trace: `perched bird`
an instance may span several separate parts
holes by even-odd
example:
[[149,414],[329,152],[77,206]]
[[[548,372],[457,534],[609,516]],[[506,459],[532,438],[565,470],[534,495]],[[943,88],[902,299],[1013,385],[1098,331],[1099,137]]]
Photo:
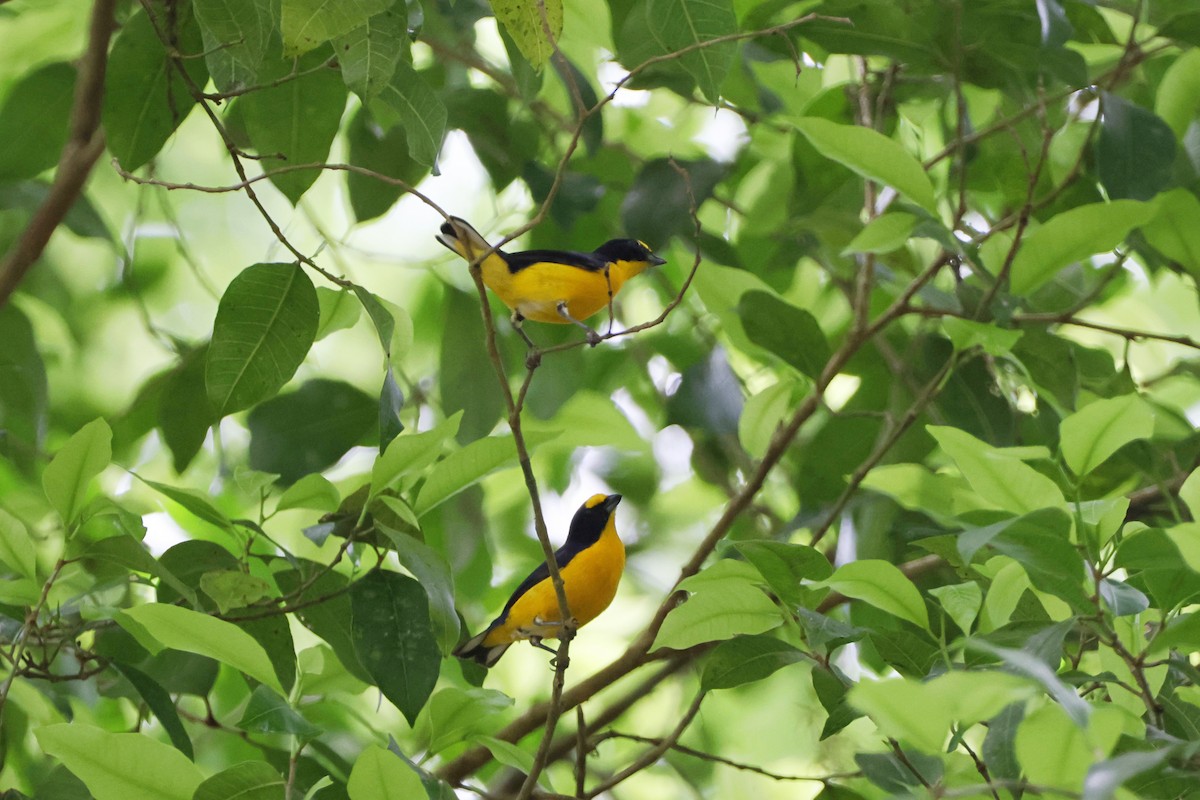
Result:
[[[590,497],[579,509],[572,520],[566,542],[555,553],[555,560],[561,576],[569,610],[579,627],[584,625],[605,610],[614,597],[625,563],[624,547],[616,532],[614,512],[622,496],[597,494]],[[513,592],[499,616],[483,631],[458,646],[453,654],[461,658],[474,660],[487,667],[493,666],[513,642],[527,638],[534,646],[552,652],[557,652],[541,643],[543,639],[558,638],[562,622],[559,603],[547,566],[543,561]]]
[[591,253],[551,250],[535,250],[513,253],[493,249],[479,233],[461,218],[452,217],[441,226],[437,240],[469,262],[479,259],[483,282],[512,310],[514,326],[532,347],[531,342],[520,327],[524,318],[542,322],[578,325],[587,331],[589,344],[596,345],[601,337],[583,321],[605,307],[626,281],[649,267],[666,263],[664,259],[653,254],[644,242],[628,239],[611,239]]

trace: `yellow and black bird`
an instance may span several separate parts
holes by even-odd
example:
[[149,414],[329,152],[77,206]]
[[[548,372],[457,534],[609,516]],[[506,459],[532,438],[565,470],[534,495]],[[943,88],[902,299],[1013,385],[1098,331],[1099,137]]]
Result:
[[[615,510],[622,496],[597,494],[585,501],[572,520],[566,542],[554,553],[570,613],[579,627],[592,620],[608,607],[614,596],[625,564],[625,550],[615,528]],[[483,631],[456,647],[454,655],[492,667],[513,642],[528,639],[535,647],[554,652],[541,641],[559,636],[563,618],[547,566],[543,561],[513,592],[499,616]]]
[[520,324],[525,318],[541,322],[578,325],[587,331],[588,342],[594,346],[601,337],[583,321],[606,306],[628,279],[650,267],[667,263],[642,242],[630,239],[609,240],[591,253],[551,250],[537,250],[509,253],[493,248],[470,224],[458,217],[450,217],[441,227],[437,240],[469,262],[479,259],[483,282],[513,311],[513,324],[532,347]]

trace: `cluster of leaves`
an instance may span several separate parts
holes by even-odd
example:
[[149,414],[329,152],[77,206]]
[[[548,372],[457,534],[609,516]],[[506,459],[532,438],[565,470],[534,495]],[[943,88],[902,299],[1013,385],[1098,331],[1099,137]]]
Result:
[[[1200,475],[1200,440],[1189,417],[1200,404],[1200,226],[1200,15],[1189,0],[808,0],[582,0],[326,3],[308,0],[95,1],[92,22],[20,1],[0,6],[0,39],[24,43],[0,81],[0,287],[41,225],[61,227],[16,295],[0,297],[0,786],[13,798],[442,798],[484,782],[490,792],[660,795],[664,784],[722,794],[791,796],[799,779],[828,799],[935,795],[1195,798],[1200,761]],[[388,227],[405,261],[434,262],[436,214],[481,215],[526,216],[529,246],[582,249],[616,235],[646,240],[671,262],[625,287],[602,345],[588,350],[577,330],[528,325],[540,347],[529,353],[464,265],[406,276],[375,269],[360,234]],[[466,629],[503,603],[505,581],[541,556],[524,530],[546,531],[537,485],[574,507],[602,483],[620,493],[631,568],[617,603],[543,679],[519,647],[489,676],[448,656]],[[110,157],[68,213],[52,200],[66,179],[70,131],[96,116]],[[446,153],[471,150],[490,188],[481,201]],[[103,94],[85,91],[105,63]]]

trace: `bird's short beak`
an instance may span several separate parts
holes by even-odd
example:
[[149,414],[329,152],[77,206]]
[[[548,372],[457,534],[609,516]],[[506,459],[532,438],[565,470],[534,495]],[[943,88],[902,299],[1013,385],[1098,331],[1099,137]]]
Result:
[[618,494],[613,494],[606,497],[606,499],[601,504],[604,509],[610,513],[615,509],[622,499],[622,495]]
[[664,259],[654,254],[650,254],[648,261],[651,266],[655,266],[662,265],[667,263],[666,259]]

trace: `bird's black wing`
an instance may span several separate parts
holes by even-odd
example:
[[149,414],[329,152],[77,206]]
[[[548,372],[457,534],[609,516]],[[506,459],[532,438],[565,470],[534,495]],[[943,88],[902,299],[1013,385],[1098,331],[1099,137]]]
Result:
[[[514,591],[500,614],[492,625],[492,627],[503,623],[512,607],[529,589],[550,577],[549,570],[544,560],[530,573]],[[565,568],[575,555],[587,546],[576,543],[567,542],[555,552],[555,562],[560,571]]]
[[515,253],[506,253],[504,257],[507,261],[510,273],[516,273],[536,263],[555,263],[567,265],[591,272],[602,272],[609,262],[594,254],[569,251],[553,250],[531,250]]

